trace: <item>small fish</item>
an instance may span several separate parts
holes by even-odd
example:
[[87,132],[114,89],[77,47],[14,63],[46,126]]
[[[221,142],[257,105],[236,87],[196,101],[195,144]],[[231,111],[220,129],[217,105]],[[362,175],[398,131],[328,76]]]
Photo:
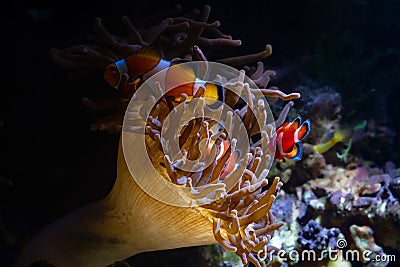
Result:
[[313,146],[314,150],[322,154],[328,151],[329,150],[338,143],[343,142],[345,142],[348,138],[350,134],[347,130],[337,129],[333,134],[326,142],[317,144]]
[[226,177],[229,174],[236,169],[239,156],[239,152],[240,151],[236,150],[234,151],[233,151],[229,158],[222,169],[220,175],[218,176],[222,179]]
[[188,61],[176,61],[172,62],[168,60],[163,59],[161,53],[157,50],[148,47],[144,47],[132,55],[124,59],[115,62],[108,65],[104,72],[104,78],[114,88],[118,89],[122,80],[123,74],[129,75],[128,86],[137,86],[150,77],[160,71],[176,65],[177,66],[168,70],[165,83],[167,88],[173,88],[166,92],[165,96],[171,100],[179,102],[182,94],[186,94],[189,100],[196,94],[200,86],[204,86],[206,90],[203,95],[208,105],[213,108],[217,108],[225,99],[223,86],[219,84],[202,80],[198,78],[193,70],[187,66],[178,64]]
[[291,159],[295,161],[301,160],[303,150],[302,146],[302,142],[309,133],[310,131],[310,123],[309,118],[303,122],[300,116],[298,116],[291,122],[285,122],[282,126],[277,129],[276,134],[276,147],[275,158],[280,161],[284,163],[286,159]]
[[[230,173],[236,168],[237,162],[239,156],[239,152],[237,150],[233,151],[224,165],[220,173],[219,178],[223,178],[222,179]],[[228,140],[223,140],[220,144],[215,160],[219,163],[223,156],[227,153],[230,148],[230,141]],[[215,141],[211,141],[207,150],[207,151],[208,156],[211,152],[211,148]]]
[[129,78],[128,83],[129,85],[133,85],[138,84],[142,81],[146,79],[157,72],[162,70],[171,66],[171,62],[161,59],[161,53],[157,50],[146,47],[142,48],[132,55],[124,59],[115,62],[110,64],[105,68],[104,75],[105,80],[114,88],[118,89],[124,74],[128,74]]
[[[218,150],[215,160],[216,158],[217,164],[229,149],[230,147],[230,141],[228,140],[223,140],[220,144],[218,148]],[[211,154],[211,150],[213,145],[214,145],[216,140],[211,140],[207,149],[206,154],[209,155]]]
[[205,92],[203,93],[203,97],[207,105],[212,108],[217,108],[225,101],[224,90],[223,86],[218,83],[205,81],[197,77],[191,66],[183,64],[177,64],[176,67],[169,68],[166,74],[166,78],[165,82],[166,88],[172,88],[172,90],[169,90],[165,95],[167,98],[180,103],[181,94],[185,94],[188,96],[188,100],[192,99],[196,94],[201,86],[205,87]]

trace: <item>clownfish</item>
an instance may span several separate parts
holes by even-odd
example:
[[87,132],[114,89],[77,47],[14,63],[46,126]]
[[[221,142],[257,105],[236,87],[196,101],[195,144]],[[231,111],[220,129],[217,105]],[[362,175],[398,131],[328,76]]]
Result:
[[[236,168],[236,164],[239,156],[239,152],[236,150],[232,152],[222,169],[220,173],[219,178],[223,178],[231,172]],[[223,140],[220,144],[215,160],[219,163],[223,156],[227,153],[230,148],[230,141],[228,140]],[[215,142],[215,140],[212,140],[209,145],[208,149],[207,150],[207,154],[210,155],[212,146]]]
[[[175,61],[171,61],[163,59],[161,53],[157,50],[147,47],[143,47],[134,54],[124,59],[117,61],[106,66],[104,73],[105,80],[113,87],[118,89],[122,80],[123,75],[127,74],[129,78],[128,85],[133,86],[138,85],[153,75],[160,71],[176,65],[178,66],[167,71],[166,78],[166,88],[172,88],[164,94],[169,99],[179,102],[182,94],[186,94],[189,101],[196,93],[201,85],[206,89],[203,95],[208,105],[213,108],[217,107],[225,100],[224,89],[220,84],[202,80],[197,77],[193,69],[178,63],[188,62],[183,60]],[[213,99],[219,101],[212,101]]]
[[310,131],[310,123],[309,118],[303,122],[300,116],[298,116],[291,122],[286,122],[280,127],[276,131],[276,149],[274,158],[282,162],[285,162],[285,159],[291,159],[295,161],[301,160],[303,150],[302,145],[302,141],[306,138]]

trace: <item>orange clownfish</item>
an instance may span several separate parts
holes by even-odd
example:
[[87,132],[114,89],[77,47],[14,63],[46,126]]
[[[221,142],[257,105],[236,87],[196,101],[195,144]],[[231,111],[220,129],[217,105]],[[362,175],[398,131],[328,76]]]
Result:
[[276,147],[275,158],[280,161],[284,162],[286,158],[291,159],[295,161],[301,160],[303,150],[302,146],[302,142],[309,133],[310,131],[310,123],[309,119],[302,122],[300,115],[291,122],[285,122],[282,126],[277,129],[276,134]]
[[[147,47],[142,48],[134,54],[124,59],[115,62],[108,65],[104,72],[104,78],[114,88],[118,89],[124,74],[128,74],[128,85],[134,86],[139,84],[158,72],[178,64],[185,61],[176,61],[172,62],[168,60],[163,59],[161,53],[157,50]],[[204,86],[206,90],[203,96],[210,107],[219,107],[221,102],[224,102],[224,88],[219,84],[202,80],[198,78],[193,70],[187,66],[181,65],[183,66],[169,69],[166,75],[166,87],[171,89],[166,92],[165,96],[174,101],[179,101],[182,94],[186,94],[189,100],[195,95],[200,86]]]
[[[236,150],[232,152],[232,153],[229,157],[229,158],[226,162],[220,173],[219,178],[223,178],[231,172],[236,168],[236,164],[239,156],[239,152]],[[219,163],[223,156],[227,153],[230,148],[230,141],[228,140],[223,140],[220,144],[215,160]],[[211,152],[211,148],[212,146],[215,142],[215,140],[212,140],[207,150],[207,152],[208,156]]]

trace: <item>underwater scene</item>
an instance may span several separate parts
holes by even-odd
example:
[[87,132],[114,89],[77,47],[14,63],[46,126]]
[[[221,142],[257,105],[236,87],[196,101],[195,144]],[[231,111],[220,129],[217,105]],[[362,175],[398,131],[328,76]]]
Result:
[[0,96],[0,267],[235,267],[244,266],[265,267],[396,267],[400,266],[400,30],[400,2],[392,0],[283,1],[114,1],[102,2],[69,0],[64,2],[20,1],[5,4],[1,17],[4,55],[2,87]]

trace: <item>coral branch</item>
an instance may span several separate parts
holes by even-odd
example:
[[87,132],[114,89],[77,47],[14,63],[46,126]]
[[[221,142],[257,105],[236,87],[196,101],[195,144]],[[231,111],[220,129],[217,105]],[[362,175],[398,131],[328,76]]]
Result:
[[286,94],[281,91],[277,89],[258,89],[261,90],[262,94],[265,96],[277,98],[279,98],[286,101],[294,100],[295,99],[300,98],[300,94],[298,93],[296,93]]
[[268,44],[267,44],[264,51],[254,54],[247,55],[235,57],[220,59],[218,59],[215,61],[221,63],[226,64],[232,66],[236,66],[243,65],[255,62],[263,59],[271,55],[272,53],[272,46]]

